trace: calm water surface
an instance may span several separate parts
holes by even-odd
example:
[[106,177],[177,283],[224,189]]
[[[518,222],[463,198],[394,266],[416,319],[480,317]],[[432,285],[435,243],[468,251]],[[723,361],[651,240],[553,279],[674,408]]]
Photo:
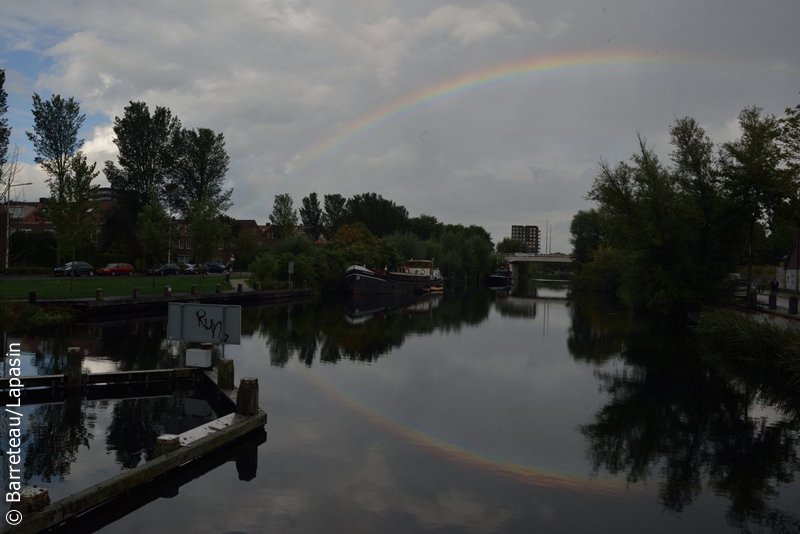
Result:
[[[261,404],[268,414],[267,436],[182,480],[161,497],[100,528],[108,533],[359,532],[800,532],[800,485],[796,481],[800,424],[797,397],[778,386],[780,379],[714,364],[683,330],[640,320],[596,302],[565,301],[565,290],[540,288],[533,297],[478,293],[406,300],[315,303],[243,310],[243,345],[226,349],[235,362],[237,377],[259,377]],[[81,489],[148,458],[149,435],[179,423],[185,428],[200,424],[215,413],[194,393],[181,393],[168,398],[144,401],[85,402],[80,416],[56,404],[49,422],[59,432],[34,431],[36,407],[28,408],[25,467],[33,483],[50,487],[55,497]],[[65,363],[55,356],[68,346],[79,345],[87,352],[86,368],[95,371],[175,366],[175,350],[165,339],[165,319],[20,333],[28,373],[57,373]],[[55,461],[47,448],[64,450]]]

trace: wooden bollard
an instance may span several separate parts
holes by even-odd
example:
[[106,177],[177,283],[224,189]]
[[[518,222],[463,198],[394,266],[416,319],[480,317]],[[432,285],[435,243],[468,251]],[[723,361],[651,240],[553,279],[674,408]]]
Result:
[[254,285],[254,290],[257,291],[261,291],[261,283],[259,282],[255,282]]
[[197,295],[197,285],[194,285],[194,283],[191,287],[191,295]]
[[103,300],[103,289],[101,288],[97,288],[96,291],[96,302],[102,302]]
[[178,435],[169,434],[165,434],[157,437],[156,450],[156,455],[159,456],[169,453],[180,448],[180,439]]
[[243,291],[243,284],[241,283],[240,282],[237,286],[237,293],[242,293]]
[[134,287],[132,291],[132,298],[133,300],[137,300],[139,297],[140,291],[138,287]]
[[216,284],[215,294],[220,294],[221,292],[221,284]]
[[35,304],[37,299],[37,296],[35,291],[30,291],[29,294],[29,304]]
[[253,377],[241,378],[237,394],[237,398],[236,413],[247,416],[251,416],[257,414],[259,410],[259,396],[258,379]]
[[218,378],[218,388],[224,390],[233,390],[235,386],[234,361],[231,359],[222,359],[219,360],[217,372]]
[[82,355],[79,347],[69,347],[67,350],[67,361],[66,386],[69,388],[81,387],[83,379],[82,372]]
[[38,487],[25,487],[20,491],[19,510],[23,515],[25,515],[36,512],[50,504],[49,489]]
[[164,286],[164,291],[163,293],[164,297],[170,297],[171,295],[171,286]]

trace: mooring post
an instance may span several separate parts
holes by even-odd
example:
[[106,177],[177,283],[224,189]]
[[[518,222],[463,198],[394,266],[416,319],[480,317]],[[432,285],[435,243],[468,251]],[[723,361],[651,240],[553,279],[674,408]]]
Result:
[[102,302],[103,300],[103,289],[101,288],[97,288],[96,291],[96,302]]
[[788,310],[789,314],[794,314],[794,315],[798,314],[798,300],[796,296],[790,296],[789,301]]
[[242,481],[250,481],[256,478],[258,465],[258,449],[254,447],[250,450],[242,454],[235,459],[236,467],[239,479]]
[[221,284],[216,284],[216,288],[215,290],[216,294],[220,294],[221,292]]
[[156,452],[156,456],[161,456],[168,453],[180,448],[180,439],[178,435],[169,434],[165,434],[157,437]]
[[240,282],[237,286],[237,293],[242,293],[243,291],[243,284],[241,283]]
[[139,297],[140,291],[138,287],[134,287],[132,291],[132,298],[133,300],[137,300]]
[[29,294],[29,304],[35,304],[37,299],[37,296],[35,291],[30,291]]
[[224,390],[233,390],[235,386],[234,361],[231,359],[222,359],[219,360],[217,372],[218,378],[218,388]]
[[197,285],[193,284],[191,287],[191,295],[197,295]]
[[259,410],[259,403],[258,399],[259,395],[258,379],[253,377],[247,377],[241,379],[239,388],[237,392],[237,400],[236,413],[247,416],[251,416],[257,414]]
[[67,350],[67,362],[66,385],[69,388],[81,387],[83,379],[82,370],[82,355],[80,351],[80,347],[69,347]]
[[50,504],[49,489],[38,487],[25,487],[20,491],[19,500],[19,511],[24,515],[30,514],[38,511]]
[[163,292],[164,297],[171,297],[171,286],[164,286],[164,294]]
[[261,291],[261,283],[259,282],[255,282],[254,285],[254,290],[257,291]]
[[772,310],[776,310],[777,308],[777,296],[774,292],[769,295],[769,309]]

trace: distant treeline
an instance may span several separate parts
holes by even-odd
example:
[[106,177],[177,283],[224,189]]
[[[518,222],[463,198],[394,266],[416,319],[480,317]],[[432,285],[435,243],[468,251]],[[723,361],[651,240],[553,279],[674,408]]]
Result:
[[573,254],[580,267],[574,278],[574,290],[612,293],[635,308],[667,314],[700,308],[727,295],[730,283],[728,275],[740,266],[762,262],[775,265],[787,252],[800,227],[800,106],[786,110],[783,118],[765,114],[757,107],[745,108],[738,117],[742,134],[739,139],[716,146],[694,118],[677,119],[670,128],[672,165],[664,165],[640,135],[638,149],[629,162],[620,162],[616,166],[601,160],[600,172],[587,196],[598,207],[576,213],[571,225]]

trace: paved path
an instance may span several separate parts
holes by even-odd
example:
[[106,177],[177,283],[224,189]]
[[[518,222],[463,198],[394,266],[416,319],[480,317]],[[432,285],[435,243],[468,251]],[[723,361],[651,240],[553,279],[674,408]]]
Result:
[[230,282],[233,288],[236,289],[238,284],[242,284],[244,293],[245,292],[250,291],[253,289],[249,287],[247,283],[247,279],[235,279],[231,278]]

